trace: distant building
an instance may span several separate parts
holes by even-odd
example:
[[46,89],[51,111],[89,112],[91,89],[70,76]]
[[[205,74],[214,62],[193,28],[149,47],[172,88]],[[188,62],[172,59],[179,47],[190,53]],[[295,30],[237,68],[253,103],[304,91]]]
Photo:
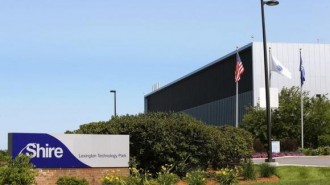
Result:
[[[236,50],[223,57],[171,83],[152,92],[145,96],[145,112],[166,111],[181,112],[185,112],[200,120],[209,124],[218,125],[228,124],[235,125],[236,86],[234,78],[236,59]],[[276,43],[268,43],[268,47],[270,47],[272,55],[276,57],[292,74],[292,80],[274,72],[271,73],[271,86],[280,90],[284,87],[300,86],[300,70],[299,72],[300,57],[299,50],[302,49],[302,57],[306,80],[303,87],[304,90],[309,91],[311,96],[326,95],[330,92],[330,44]],[[245,108],[249,106],[256,106],[260,100],[259,88],[264,88],[264,72],[263,49],[262,42],[253,42],[239,49],[239,54],[243,63],[245,71],[239,82],[239,120],[241,121],[245,112]]]

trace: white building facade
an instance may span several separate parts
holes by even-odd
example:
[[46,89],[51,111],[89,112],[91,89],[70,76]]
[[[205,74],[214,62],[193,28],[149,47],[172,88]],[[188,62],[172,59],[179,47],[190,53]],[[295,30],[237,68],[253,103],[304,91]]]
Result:
[[[269,47],[271,51],[271,54],[277,58],[292,74],[292,80],[271,70],[270,86],[279,89],[279,91],[284,87],[300,86],[300,73],[299,69],[300,65],[300,48],[301,50],[301,55],[305,72],[305,81],[303,85],[303,91],[310,91],[310,96],[321,95],[325,95],[329,98],[330,88],[330,44],[318,44],[286,43],[268,43],[267,45],[268,59],[270,56]],[[264,67],[263,46],[263,42],[253,42],[247,46],[252,46],[253,58],[253,83],[254,105],[256,106],[260,97],[260,89],[265,87]],[[269,58],[269,62],[271,62]]]

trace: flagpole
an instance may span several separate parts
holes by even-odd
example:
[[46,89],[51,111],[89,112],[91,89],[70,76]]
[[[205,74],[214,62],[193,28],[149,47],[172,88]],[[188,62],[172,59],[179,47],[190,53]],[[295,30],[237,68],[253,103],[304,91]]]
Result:
[[238,82],[236,82],[236,128],[238,128]]
[[[235,114],[236,118],[236,122],[235,127],[238,128],[238,80],[236,83],[236,116]],[[238,54],[238,47],[236,47],[236,51]]]
[[268,68],[269,66],[268,72],[269,70],[269,86],[271,89],[271,75],[272,77],[271,72],[272,65],[271,56],[271,47],[269,47],[269,58],[268,62],[269,60]]
[[[269,78],[269,88],[271,91],[271,80],[272,72],[271,68],[274,66],[272,66],[273,64],[271,51],[271,47],[269,47],[269,56],[268,56],[269,58],[268,62]],[[270,108],[269,118],[271,121],[272,113],[272,108],[271,104],[268,106],[270,106],[269,110]],[[269,95],[270,101],[271,99],[271,92]],[[272,124],[270,120],[270,122],[270,127]]]
[[238,128],[238,102],[239,104],[238,99],[239,101],[238,92],[238,84],[240,80],[240,76],[243,74],[244,70],[243,64],[239,56],[238,49],[238,47],[236,47],[236,57],[235,74],[236,91],[236,120],[235,127]]
[[[301,102],[301,148],[304,148],[304,126],[303,111],[303,94],[302,96],[303,91],[302,90],[303,86],[302,79],[301,80],[301,89],[300,87],[301,92],[300,96]],[[300,71],[301,69],[302,63],[301,54],[301,50],[302,50],[300,47]]]
[[301,87],[301,147],[304,148],[304,127],[303,112],[303,98],[302,93],[303,93],[302,89],[302,85]]

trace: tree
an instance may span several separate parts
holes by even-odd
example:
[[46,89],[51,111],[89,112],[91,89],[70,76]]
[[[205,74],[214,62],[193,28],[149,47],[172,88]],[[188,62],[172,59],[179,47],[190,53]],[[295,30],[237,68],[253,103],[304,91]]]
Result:
[[[301,98],[301,90],[297,87],[292,87],[290,88],[283,88],[279,95],[279,108],[272,111],[271,115],[272,129],[272,139],[280,140],[284,145],[284,149],[297,148],[293,146],[285,146],[288,145],[299,145],[301,138]],[[327,143],[329,144],[330,138],[330,103],[326,96],[318,97],[309,97],[307,92],[302,91],[302,95],[304,108],[304,139],[306,146],[314,148]],[[266,123],[265,119],[266,115],[265,110],[258,106],[256,107],[250,107],[243,119],[242,127],[252,133],[255,137],[265,144],[267,143],[266,132]]]
[[305,140],[306,146],[313,148],[317,148],[319,146],[329,146],[330,144],[330,104],[328,99],[324,95],[320,97],[314,97],[310,99],[310,102],[311,106],[307,113],[306,111],[305,126]]
[[267,135],[266,118],[266,114],[265,110],[257,106],[258,107],[249,107],[247,110],[247,114],[244,116],[242,124],[240,126],[251,133],[254,137],[259,139],[262,143],[267,143]]

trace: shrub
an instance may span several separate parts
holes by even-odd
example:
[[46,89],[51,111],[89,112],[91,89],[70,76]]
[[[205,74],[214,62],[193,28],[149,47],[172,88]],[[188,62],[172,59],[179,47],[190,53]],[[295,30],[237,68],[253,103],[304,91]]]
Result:
[[172,185],[176,183],[179,179],[180,178],[176,175],[170,172],[171,168],[171,165],[161,166],[161,170],[158,174],[157,172],[158,175],[157,180],[161,185]]
[[271,166],[271,165],[267,163],[264,163],[260,165],[260,176],[263,177],[269,177],[276,174],[276,168],[275,166]]
[[320,146],[329,146],[330,144],[330,134],[328,133],[320,136],[318,136],[319,147]]
[[299,148],[299,152],[301,152],[305,155],[310,156],[311,154],[311,150],[313,149],[307,148]]
[[102,185],[126,185],[126,183],[125,179],[124,179],[121,177],[114,175],[109,175],[105,176],[102,180]]
[[248,160],[244,165],[243,163],[242,169],[243,167],[242,175],[245,180],[255,180],[256,178],[256,172],[255,167],[252,160]]
[[264,144],[259,140],[261,139],[254,139],[253,144],[253,148],[256,153],[261,153],[266,151]]
[[75,177],[71,177],[66,176],[58,178],[57,182],[55,183],[58,185],[87,185],[89,184],[86,179],[79,179]]
[[194,171],[187,173],[186,177],[186,181],[187,181],[189,185],[202,185],[206,184],[206,175],[204,171],[197,170],[195,171]]
[[320,147],[319,146],[321,155],[330,155],[330,147]]
[[130,172],[131,174],[127,179],[127,184],[132,185],[147,185],[145,184],[149,185],[150,184],[149,179],[150,181],[151,174],[147,171],[145,171],[141,169],[140,171],[135,168],[130,168]]
[[281,149],[282,151],[293,152],[298,150],[299,143],[298,143],[297,139],[285,138],[287,139],[284,139],[281,143]]
[[221,127],[216,127],[211,129],[212,137],[208,140],[213,143],[211,145],[211,152],[208,156],[210,160],[212,167],[216,169],[229,167],[233,168],[234,166],[239,165],[242,159],[246,159],[251,158],[253,151],[253,141],[252,137],[250,133],[242,129],[229,126],[223,126]]
[[251,134],[241,129],[230,127],[220,127],[210,126],[203,123],[184,113],[151,113],[135,115],[117,116],[106,122],[92,123],[80,126],[80,129],[67,133],[94,134],[130,134],[130,164],[149,171],[154,176],[161,170],[160,167],[165,164],[173,164],[171,171],[183,178],[190,169],[205,169],[210,165],[216,169],[228,166],[232,166],[239,163],[242,158],[249,158],[252,154],[252,138]]
[[233,169],[224,168],[218,171],[216,171],[215,176],[217,181],[222,185],[231,185],[237,183],[237,178],[238,174],[237,170]]
[[29,185],[34,183],[35,182],[35,178],[36,172],[33,170],[34,166],[30,163],[30,159],[28,156],[24,155],[19,155],[14,159],[10,159],[8,162],[7,166],[3,166],[0,171],[0,184],[21,185],[21,184],[25,185]]
[[[128,179],[127,177],[123,177],[119,175],[118,174],[119,170],[111,170],[107,175],[102,178],[102,185],[125,185],[129,183],[127,183]],[[133,175],[139,172],[136,170],[138,169],[133,168],[135,169],[130,169]],[[132,182],[135,182],[132,180],[136,180],[136,179],[132,179],[131,178]],[[134,174],[133,173],[134,171]]]
[[301,148],[298,150],[308,156],[313,155],[311,156],[322,155],[330,155],[330,147],[319,147],[315,149],[308,148],[304,148],[304,149]]
[[10,160],[10,156],[7,151],[1,150],[0,151],[0,163],[5,163],[5,162]]
[[320,148],[315,148],[317,149],[312,149],[311,151],[311,155],[314,156],[316,156],[321,155],[320,150]]
[[160,185],[158,181],[154,179],[152,179],[148,181],[148,183],[142,185]]

